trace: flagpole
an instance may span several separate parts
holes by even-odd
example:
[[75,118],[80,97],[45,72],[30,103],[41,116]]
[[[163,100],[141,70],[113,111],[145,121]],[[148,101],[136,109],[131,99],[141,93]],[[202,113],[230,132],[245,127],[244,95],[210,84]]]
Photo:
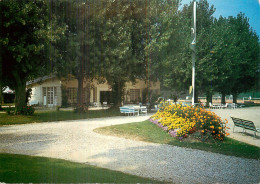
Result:
[[192,24],[193,22],[192,31],[192,41],[191,45],[192,53],[192,104],[194,107],[195,101],[195,70],[196,54],[196,1],[194,1],[193,10],[193,17]]

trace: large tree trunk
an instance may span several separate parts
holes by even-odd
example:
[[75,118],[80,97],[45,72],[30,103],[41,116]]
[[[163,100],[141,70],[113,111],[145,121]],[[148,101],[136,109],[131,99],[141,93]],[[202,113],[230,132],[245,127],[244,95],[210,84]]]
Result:
[[77,100],[77,108],[80,110],[77,112],[81,112],[83,109],[84,104],[83,101],[83,81],[84,79],[82,75],[81,75],[77,78],[78,80],[78,85]]
[[112,98],[114,105],[113,103],[113,107],[120,107],[122,102],[122,100],[124,93],[124,82],[120,81],[117,81],[113,84],[112,89]]
[[3,102],[3,98],[2,87],[2,72],[3,74],[2,67],[2,56],[0,56],[0,108],[1,110],[1,106]]
[[[0,108],[1,110],[1,106],[3,102],[3,97],[2,88],[1,79],[0,81]],[[0,73],[0,75],[1,75],[1,74]]]
[[221,103],[224,104],[226,103],[225,98],[226,94],[222,92],[221,95],[222,95],[221,99]]
[[16,81],[17,83],[16,87],[15,88],[15,106],[17,112],[18,110],[18,112],[24,107],[27,105],[26,102],[26,81],[18,80],[20,81]]
[[90,92],[91,94],[90,89],[90,82],[91,81],[87,80],[86,89],[86,98],[85,96],[86,100],[86,110],[88,110],[88,108],[90,105]]
[[233,103],[237,103],[237,100],[238,94],[233,94]]
[[195,90],[195,94],[194,103],[198,103],[199,101],[198,96],[199,98],[199,95],[198,90]]
[[208,92],[206,95],[207,105],[208,107],[210,102],[211,104],[212,102],[212,94]]

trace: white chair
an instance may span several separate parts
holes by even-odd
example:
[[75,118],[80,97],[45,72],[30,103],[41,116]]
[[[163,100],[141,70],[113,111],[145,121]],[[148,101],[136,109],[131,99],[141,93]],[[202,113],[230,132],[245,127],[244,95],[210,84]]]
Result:
[[222,104],[221,107],[222,109],[223,107],[223,109],[228,107],[228,103],[224,104],[226,105]]
[[33,106],[38,105],[39,105],[39,101],[37,100],[33,101],[29,101],[29,105]]
[[103,107],[107,107],[107,102],[103,102],[102,108]]
[[141,106],[141,114],[146,114],[147,116],[147,107],[143,106]]
[[213,109],[220,109],[221,107],[221,105],[215,105],[211,103],[209,103],[209,107]]
[[237,108],[237,104],[233,103],[232,102],[231,107],[232,109],[236,109]]

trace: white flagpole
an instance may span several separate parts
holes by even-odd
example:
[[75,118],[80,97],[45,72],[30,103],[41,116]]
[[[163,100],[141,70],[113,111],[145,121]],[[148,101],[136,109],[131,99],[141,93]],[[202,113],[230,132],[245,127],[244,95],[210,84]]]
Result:
[[192,93],[193,91],[192,98],[192,104],[194,107],[195,101],[195,67],[196,55],[195,50],[196,52],[195,48],[196,44],[196,1],[194,1],[193,12],[193,26],[192,30],[193,40],[191,44],[192,52]]

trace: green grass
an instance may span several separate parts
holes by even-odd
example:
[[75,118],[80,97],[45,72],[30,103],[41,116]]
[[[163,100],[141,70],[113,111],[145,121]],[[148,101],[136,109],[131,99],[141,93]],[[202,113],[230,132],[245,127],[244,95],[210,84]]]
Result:
[[21,155],[5,154],[0,154],[0,182],[17,183],[30,183],[28,182],[37,183],[138,183],[150,183],[154,182],[158,183],[158,181],[151,180],[149,179],[127,174],[120,172],[101,168],[85,164],[81,164],[58,159],[54,159],[41,157],[34,157]]
[[5,113],[0,113],[0,126],[3,125],[7,125],[22,124],[40,122],[50,122],[54,121],[73,120],[82,119],[97,118],[106,117],[119,116],[121,115],[118,109],[109,109],[107,110],[91,110],[86,113],[75,113],[71,111],[36,111],[34,115],[33,116],[13,115],[10,116]]
[[117,125],[95,129],[96,132],[101,133],[107,135],[113,135],[126,138],[156,143],[163,144],[167,144],[175,146],[183,147],[202,150],[217,153],[234,156],[252,159],[260,159],[260,148],[255,146],[240,142],[230,138],[225,138],[224,142],[212,143],[205,143],[191,140],[187,139],[186,141],[180,141],[175,138],[171,137],[168,133],[159,128],[155,125],[149,121],[142,122],[132,123],[127,124]]

